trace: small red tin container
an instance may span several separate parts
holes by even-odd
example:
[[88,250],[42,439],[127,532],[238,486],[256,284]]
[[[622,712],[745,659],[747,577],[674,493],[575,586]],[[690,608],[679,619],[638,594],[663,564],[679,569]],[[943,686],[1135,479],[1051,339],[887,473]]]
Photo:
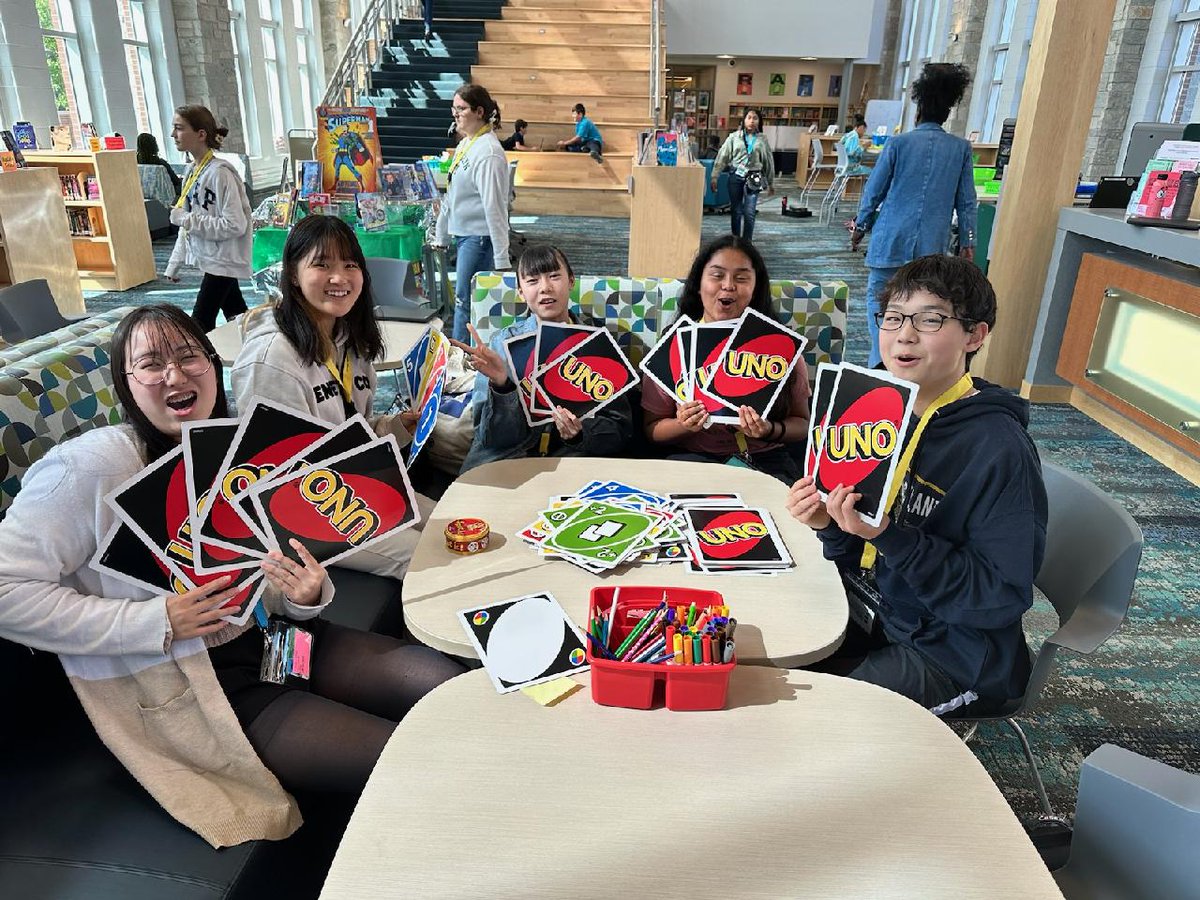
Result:
[[[662,704],[672,710],[681,711],[722,709],[725,705],[730,675],[736,664],[736,655],[730,663],[690,665],[635,663],[610,660],[597,655],[589,641],[587,656],[591,669],[591,689],[594,702],[604,705],[648,710]],[[669,607],[688,606],[694,602],[697,608],[723,605],[723,599],[719,592],[677,587],[620,585],[592,588],[590,601],[591,615],[607,614],[611,607],[615,590],[619,590],[615,620],[612,625],[609,643],[614,648],[634,629],[644,612],[655,608],[666,597]]]

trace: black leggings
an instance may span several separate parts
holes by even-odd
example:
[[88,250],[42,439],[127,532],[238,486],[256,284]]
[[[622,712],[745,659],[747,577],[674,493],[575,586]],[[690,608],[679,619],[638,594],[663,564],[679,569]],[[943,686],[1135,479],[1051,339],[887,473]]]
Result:
[[218,310],[223,313],[228,322],[248,309],[242,295],[238,280],[233,277],[204,273],[192,313],[193,318],[204,332],[210,332],[215,328]]
[[316,620],[300,624],[314,633],[311,681],[300,687],[259,682],[256,671],[262,654],[262,632],[253,628],[230,643],[210,651],[217,677],[258,756],[288,791],[332,793],[358,796],[398,721],[427,693],[464,670],[462,666],[428,647],[407,644],[387,636]]

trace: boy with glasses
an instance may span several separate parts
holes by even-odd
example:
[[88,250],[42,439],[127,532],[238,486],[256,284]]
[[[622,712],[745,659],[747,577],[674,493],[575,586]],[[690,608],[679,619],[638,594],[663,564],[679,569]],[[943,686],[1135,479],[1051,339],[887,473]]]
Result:
[[835,561],[847,579],[849,592],[874,608],[874,625],[868,635],[851,623],[844,645],[827,668],[895,690],[941,715],[969,706],[969,712],[996,708],[1023,695],[1030,673],[1030,660],[1020,620],[1032,603],[1032,585],[1044,554],[1047,505],[1037,452],[1027,432],[1028,403],[1006,390],[968,374],[969,364],[996,321],[996,295],[979,269],[966,259],[931,254],[901,267],[884,289],[877,318],[883,364],[889,372],[919,385],[912,424],[897,472],[901,490],[878,527],[869,526],[854,513],[855,485],[838,485],[822,503],[809,477],[794,484],[787,506],[794,516],[818,532],[827,558]]

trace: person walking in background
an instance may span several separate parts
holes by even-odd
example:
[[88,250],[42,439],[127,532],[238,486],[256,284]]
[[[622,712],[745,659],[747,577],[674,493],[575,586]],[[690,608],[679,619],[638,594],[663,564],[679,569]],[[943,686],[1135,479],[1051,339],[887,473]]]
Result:
[[432,27],[433,21],[433,0],[423,0],[424,34],[424,39],[427,40],[431,39],[433,35]]
[[576,125],[576,134],[568,140],[557,141],[557,146],[561,149],[573,152],[588,152],[595,161],[603,162],[602,154],[603,142],[601,134],[592,121],[586,114],[586,107],[581,103],[576,103],[573,108],[573,113]]
[[875,318],[882,289],[901,266],[918,257],[945,252],[949,248],[951,217],[957,213],[960,255],[973,260],[975,237],[976,209],[972,149],[968,140],[949,134],[942,128],[953,107],[959,103],[971,79],[968,70],[960,64],[928,63],[911,89],[917,105],[916,127],[910,132],[888,139],[863,192],[856,217],[846,224],[855,239],[867,230],[872,233],[867,255],[867,321],[871,342],[869,366],[880,363],[879,333]]
[[759,194],[764,190],[773,195],[774,169],[773,156],[767,141],[761,134],[761,113],[751,108],[745,114],[740,129],[728,136],[717,155],[712,171],[710,185],[713,192],[717,189],[718,176],[726,167],[730,167],[729,186],[731,213],[731,233],[749,240],[753,239]]
[[147,133],[140,133],[136,138],[137,158],[138,165],[158,165],[164,168],[174,188],[176,198],[177,200],[182,190],[182,181],[169,162],[160,156],[159,146],[154,135]]
[[250,216],[251,209],[243,180],[228,162],[214,155],[229,129],[218,127],[212,112],[203,106],[192,105],[176,108],[171,134],[178,150],[189,155],[192,161],[185,173],[180,197],[170,214],[170,222],[180,228],[176,243],[164,273],[165,278],[178,284],[178,270],[185,264],[198,268],[203,274],[192,315],[205,332],[215,329],[218,309],[230,320],[247,310],[238,280],[251,277],[252,230]]
[[455,307],[452,338],[465,343],[468,339],[471,281],[475,274],[489,269],[506,270],[510,268],[508,211],[511,186],[508,161],[494,132],[501,124],[499,108],[486,89],[478,84],[462,85],[453,96],[452,109],[456,129],[461,139],[455,151],[448,175],[448,185],[436,227],[434,246],[445,247],[453,234],[457,245]]

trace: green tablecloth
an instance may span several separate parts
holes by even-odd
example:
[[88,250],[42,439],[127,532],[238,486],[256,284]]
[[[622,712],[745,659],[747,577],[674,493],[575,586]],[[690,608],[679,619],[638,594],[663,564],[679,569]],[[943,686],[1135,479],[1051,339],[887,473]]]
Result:
[[[356,234],[365,257],[384,257],[419,262],[425,233],[419,225],[393,225],[384,231],[368,232],[356,229]],[[272,227],[262,227],[253,232],[252,269],[257,272],[281,261],[284,244],[288,233],[287,229]]]

